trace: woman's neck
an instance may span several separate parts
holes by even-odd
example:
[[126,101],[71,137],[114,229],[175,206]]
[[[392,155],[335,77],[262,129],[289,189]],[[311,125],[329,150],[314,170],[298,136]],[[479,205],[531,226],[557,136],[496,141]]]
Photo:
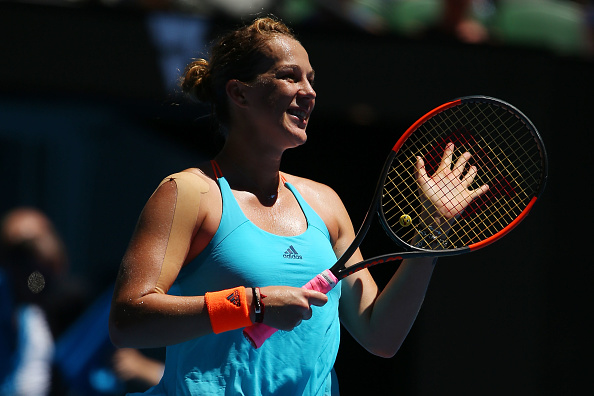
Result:
[[226,145],[215,158],[215,159],[232,188],[239,190],[249,191],[261,199],[276,199],[280,189],[282,186],[280,182],[280,156],[268,156],[264,154],[258,154],[248,149],[238,150]]

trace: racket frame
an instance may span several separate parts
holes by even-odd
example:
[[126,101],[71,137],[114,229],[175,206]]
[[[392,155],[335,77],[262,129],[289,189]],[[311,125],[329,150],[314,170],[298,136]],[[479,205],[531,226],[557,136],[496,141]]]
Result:
[[[329,269],[336,278],[340,280],[360,270],[387,262],[410,258],[431,257],[435,258],[459,255],[471,251],[475,251],[490,245],[510,232],[527,216],[545,188],[548,175],[548,160],[546,150],[541,137],[533,123],[518,109],[509,103],[492,97],[479,95],[472,95],[459,98],[443,104],[435,108],[420,118],[406,130],[393,147],[384,164],[374,192],[373,198],[365,218],[352,243],[334,265]],[[452,249],[434,250],[415,247],[405,242],[392,231],[389,227],[383,211],[379,210],[385,181],[394,158],[400,149],[412,134],[429,119],[446,110],[459,105],[473,102],[487,102],[500,107],[514,114],[530,131],[540,152],[542,172],[538,190],[526,207],[512,222],[495,234],[490,237],[470,245]],[[374,218],[379,213],[379,221],[387,235],[402,248],[403,252],[393,253],[376,256],[347,267],[346,264],[362,242],[371,226]]]
[[[434,109],[426,114],[409,127],[393,147],[385,162],[376,186],[371,203],[361,226],[350,245],[332,267],[319,274],[302,287],[326,293],[336,286],[340,280],[362,269],[383,263],[416,257],[439,257],[452,256],[478,250],[491,244],[500,239],[514,228],[527,216],[545,188],[548,172],[548,163],[546,151],[541,138],[536,128],[526,116],[516,108],[508,103],[488,96],[467,96],[446,103]],[[384,212],[379,210],[386,177],[390,171],[392,161],[404,143],[424,122],[443,111],[460,104],[479,101],[492,103],[509,111],[519,118],[529,129],[540,152],[541,166],[541,177],[538,190],[531,199],[521,213],[506,226],[490,237],[473,244],[452,249],[438,250],[425,249],[413,246],[405,242],[392,231],[388,225]],[[347,267],[346,264],[361,244],[378,212],[380,217],[380,223],[389,237],[406,251],[377,256]],[[243,333],[246,338],[255,348],[259,348],[277,329],[273,328],[262,323],[257,323],[244,329]]]

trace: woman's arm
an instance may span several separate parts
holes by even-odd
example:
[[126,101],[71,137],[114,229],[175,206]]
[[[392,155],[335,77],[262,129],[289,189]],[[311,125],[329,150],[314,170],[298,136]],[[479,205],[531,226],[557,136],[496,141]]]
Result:
[[[433,259],[429,258],[411,262],[402,263],[388,285],[381,293],[375,281],[367,269],[360,270],[340,281],[341,295],[339,314],[341,322],[353,337],[365,348],[373,354],[386,357],[393,356],[402,343],[415,319],[425,294],[433,268]],[[324,221],[329,231],[331,240],[336,257],[341,257],[354,239],[355,232],[347,211],[338,195],[331,188],[304,179],[299,186],[300,191]],[[347,266],[364,260],[358,248],[348,261]]]
[[[360,271],[342,280],[342,294],[340,308],[341,322],[358,342],[371,352],[379,356],[390,357],[397,352],[413,324],[421,307],[437,260],[429,257],[404,260],[385,288],[380,292],[370,273],[366,270]],[[425,171],[422,159],[418,159],[415,170],[420,193],[426,212],[425,224],[441,224],[441,229],[447,232],[447,221],[460,214],[472,200],[487,191],[488,186],[483,186],[475,190],[468,189],[476,174],[476,168],[472,167],[465,171],[470,155],[466,152],[453,165],[452,160],[454,146],[450,143],[446,148],[440,166],[434,175],[428,175]],[[352,224],[344,207],[337,196],[331,207],[338,208],[334,214],[337,221],[337,231],[334,246],[337,257],[341,256],[354,238],[354,232]],[[362,260],[361,254],[358,250],[348,262],[353,264]]]
[[404,341],[417,316],[425,296],[433,271],[436,259],[430,258],[420,258],[404,260],[385,288],[380,292],[368,271],[363,270],[343,280],[340,310],[341,321],[345,327],[360,344],[373,354],[384,357],[393,357]]
[[[200,253],[215,233],[221,216],[221,197],[210,192],[218,189],[200,176],[186,171],[164,180],[148,201],[140,216],[138,223],[122,262],[116,283],[110,315],[109,325],[112,342],[118,347],[159,347],[182,342],[212,333],[211,321],[203,296],[175,296],[166,294],[178,275],[183,265]],[[283,330],[291,330],[302,321],[311,318],[311,305],[321,306],[327,302],[327,297],[321,292],[293,287],[271,286],[260,289],[266,296],[265,324]],[[252,304],[252,288],[246,288],[246,297],[251,321],[255,321],[255,313]]]
[[203,296],[189,297],[172,296],[166,294],[176,278],[186,259],[193,241],[204,220],[206,213],[203,196],[209,192],[209,183],[200,176],[189,172],[183,172],[164,180],[149,199],[141,214],[127,250],[122,261],[115,288],[110,315],[110,335],[115,345],[123,347],[157,347],[180,342],[211,332],[210,321],[205,309]]

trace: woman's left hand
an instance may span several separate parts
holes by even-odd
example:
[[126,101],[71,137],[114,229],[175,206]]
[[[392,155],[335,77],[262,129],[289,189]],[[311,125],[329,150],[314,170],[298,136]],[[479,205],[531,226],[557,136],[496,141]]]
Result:
[[477,168],[471,165],[465,173],[466,165],[471,157],[470,153],[466,152],[459,157],[453,167],[452,166],[454,147],[454,143],[449,143],[446,147],[440,164],[436,172],[431,176],[426,173],[424,161],[421,157],[417,157],[416,168],[416,179],[423,197],[421,198],[429,201],[441,217],[449,220],[461,214],[471,201],[485,193],[490,188],[486,184],[476,189],[469,189],[477,173]]

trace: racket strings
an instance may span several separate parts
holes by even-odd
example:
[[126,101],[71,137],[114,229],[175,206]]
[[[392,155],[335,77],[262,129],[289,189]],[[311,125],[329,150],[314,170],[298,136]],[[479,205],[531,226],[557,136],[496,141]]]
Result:
[[[506,108],[489,103],[475,102],[459,105],[443,111],[428,119],[415,130],[398,150],[385,181],[381,209],[387,225],[400,239],[424,248],[442,250],[463,247],[486,239],[504,229],[520,215],[539,188],[542,171],[540,151],[530,128],[521,119]],[[457,216],[436,226],[425,205],[434,197],[422,200],[416,174],[416,155],[423,158],[427,175],[434,177],[441,163],[446,145],[450,142],[454,144],[452,164],[465,152],[472,154],[462,173],[462,178],[473,165],[478,169],[469,189],[476,189],[487,183],[489,190],[474,200]],[[404,215],[412,220],[408,223],[401,221]],[[452,197],[454,201],[464,199],[460,197]]]

